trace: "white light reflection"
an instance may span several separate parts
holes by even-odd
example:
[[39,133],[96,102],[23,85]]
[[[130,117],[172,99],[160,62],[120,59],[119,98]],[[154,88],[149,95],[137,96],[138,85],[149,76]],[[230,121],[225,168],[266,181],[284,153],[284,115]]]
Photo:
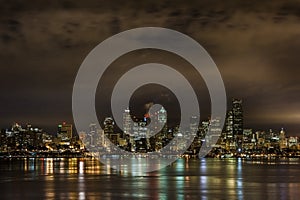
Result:
[[184,199],[184,194],[183,196],[184,190],[184,177],[182,176],[176,176],[176,185],[177,199],[182,200]]
[[85,200],[86,199],[85,196],[85,192],[79,192],[78,196],[79,198],[77,199],[81,200]]
[[[200,177],[199,175],[200,181],[199,179],[200,183],[199,186],[201,191],[203,192],[207,191],[208,184],[207,171],[207,166],[206,159],[202,158],[200,161]],[[202,199],[206,199],[204,195],[202,195]]]
[[200,162],[200,167],[201,173],[204,173],[205,174],[207,170],[207,166],[206,159],[202,158]]
[[84,174],[84,161],[80,161],[79,164],[79,174]]
[[79,191],[78,195],[78,199],[80,200],[84,200],[86,199],[85,196],[86,198],[85,191],[85,176],[84,171],[85,165],[84,161],[80,160],[78,164],[78,191]]
[[238,158],[237,163],[237,187],[236,185],[237,191],[237,198],[240,200],[244,199],[243,188],[243,184],[242,169],[242,159],[240,158]]
[[184,165],[184,160],[182,159],[178,159],[176,162],[176,170],[177,172],[181,172],[184,171],[185,163]]
[[200,176],[200,180],[201,186],[200,184],[201,190],[207,189],[207,181],[208,183],[207,178],[206,176]]
[[176,172],[178,173],[175,178],[176,180],[176,187],[177,195],[177,199],[184,199],[184,194],[183,196],[184,190],[185,177],[181,173],[185,170],[184,168],[185,166],[184,159],[178,159],[176,162]]

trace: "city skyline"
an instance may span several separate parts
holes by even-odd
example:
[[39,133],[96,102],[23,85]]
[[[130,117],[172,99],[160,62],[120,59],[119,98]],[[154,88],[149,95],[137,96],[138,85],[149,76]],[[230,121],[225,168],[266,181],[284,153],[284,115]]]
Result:
[[[212,3],[208,1],[185,3],[179,1],[173,4],[165,0],[156,4],[145,1],[138,3],[131,1],[111,3],[101,1],[97,2],[91,0],[83,3],[73,2],[47,1],[47,7],[35,1],[31,1],[24,3],[15,1],[3,2],[0,18],[1,37],[0,46],[1,73],[0,78],[1,98],[0,127],[8,127],[14,120],[23,124],[30,122],[46,128],[49,132],[54,131],[51,125],[64,121],[73,122],[71,100],[72,88],[78,68],[87,54],[98,44],[112,35],[133,28],[148,26],[164,27],[176,30],[186,34],[193,38],[205,48],[215,61],[223,78],[229,102],[233,96],[244,100],[245,120],[245,127],[252,127],[265,130],[271,128],[279,130],[283,127],[290,133],[294,135],[300,135],[299,120],[300,120],[299,101],[300,88],[298,76],[300,72],[299,63],[299,11],[300,6],[297,1],[274,1],[270,2],[252,1],[251,5],[246,2],[235,1],[231,4],[216,1]],[[164,52],[148,52],[143,51],[124,56],[112,64],[112,69],[107,72],[109,76],[103,80],[105,87],[97,93],[98,103],[97,107],[100,120],[111,113],[106,109],[110,103],[107,98],[109,94],[116,77],[133,66],[148,61],[162,62],[180,70],[194,83],[201,106],[201,117],[209,116],[209,99],[205,85],[199,76],[195,78],[184,61]],[[133,104],[139,112],[143,112],[143,105],[152,101],[163,101],[176,111],[176,102],[171,98],[171,94],[161,88],[158,94],[148,90],[149,94],[137,91]],[[156,96],[149,99],[142,98],[153,94]]]
[[[170,121],[167,115],[167,111],[163,107],[153,115],[149,113],[149,109],[153,103],[145,104],[145,110],[144,114],[138,116],[134,115],[130,109],[126,108],[123,112],[123,123],[121,128],[115,122],[113,116],[105,116],[103,121],[99,123],[100,127],[96,127],[97,129],[106,130],[106,124],[112,124],[109,132],[113,133],[132,134],[129,130],[133,131],[132,128],[136,126],[139,127],[143,127],[147,125],[151,122],[150,117],[155,117],[154,119],[155,121],[159,120],[159,125],[151,125],[148,129],[155,132],[157,131],[150,129],[153,128],[158,129],[162,128],[161,125],[165,125],[170,128],[173,129],[179,126],[179,123],[170,122]],[[228,138],[227,132],[231,132],[231,135],[243,135],[245,130],[251,130],[254,132],[261,132],[265,133],[270,132],[279,133],[283,130],[288,130],[288,128],[284,127],[277,129],[273,127],[269,127],[265,129],[257,129],[253,127],[244,126],[245,122],[244,118],[245,116],[243,106],[243,100],[241,99],[233,98],[231,102],[231,106],[227,109],[225,122],[222,128],[221,134],[225,134]],[[69,138],[71,138],[76,135],[79,136],[79,133],[83,131],[85,132],[89,130],[77,130],[75,126],[71,122],[65,121],[60,122],[55,125],[56,126],[52,125],[52,128],[56,131],[49,132],[44,128],[38,124],[26,123],[21,123],[14,121],[9,125],[5,127],[0,127],[0,130],[3,132],[8,131],[16,126],[37,127],[34,129],[39,129],[50,135],[60,137],[67,137],[63,135],[67,134]],[[203,124],[212,120],[210,116],[206,116],[204,119],[196,117],[191,115],[190,122],[194,126],[196,126],[195,122],[199,120],[198,128],[200,128]],[[294,134],[286,132],[288,136],[299,136]],[[96,126],[97,123],[93,122],[90,122],[90,125]]]
[[[123,131],[117,128],[113,118],[107,116],[103,123],[103,127],[98,127],[96,123],[90,123],[87,130],[82,130],[77,134],[73,133],[72,125],[64,122],[57,126],[57,131],[55,135],[50,135],[40,128],[28,124],[24,127],[16,122],[10,129],[1,130],[0,135],[0,149],[2,157],[47,157],[51,156],[58,157],[88,157],[92,155],[107,156],[111,155],[125,157],[130,155],[130,153],[141,153],[145,156],[152,156],[157,152],[156,156],[169,155],[180,155],[196,157],[198,154],[209,157],[229,158],[233,157],[254,158],[261,157],[265,158],[288,157],[299,157],[299,152],[300,146],[299,137],[287,134],[283,128],[279,132],[271,129],[267,131],[261,130],[254,130],[243,127],[244,119],[242,100],[238,99],[233,99],[231,103],[231,108],[227,113],[225,125],[223,129],[220,126],[220,118],[212,118],[201,122],[197,116],[190,116],[189,127],[169,126],[167,122],[167,115],[166,110],[162,107],[155,111],[146,113],[143,119],[131,118],[130,111],[127,107],[123,112],[123,118],[122,123]],[[212,149],[203,155],[203,149],[210,148]],[[185,142],[192,136],[189,144]],[[118,151],[122,149],[126,151]]]
[[[0,129],[4,130],[7,129],[15,124],[26,125],[33,125],[36,127],[42,128],[43,130],[52,135],[56,135],[57,133],[57,125],[62,126],[59,124],[73,124],[72,120],[70,121],[65,120],[59,121],[54,126],[53,124],[49,126],[43,127],[43,125],[31,123],[30,121],[22,120],[15,120],[4,126],[1,126]],[[262,128],[253,127],[249,126],[244,126],[244,124],[248,124],[246,120],[243,118],[247,118],[247,114],[243,114],[242,115],[242,124],[240,128],[240,132],[244,129],[251,129],[254,131],[267,131],[272,130],[279,131],[283,129],[287,131],[288,135],[299,136],[298,132],[289,132],[289,127],[285,126],[277,126],[271,127],[273,126],[262,125]],[[148,102],[150,103],[145,104],[143,108],[144,109],[136,110],[132,113],[128,107],[125,111],[125,113],[129,112],[128,113],[127,115],[131,116],[132,120],[137,121],[135,122],[142,121],[146,116],[149,117],[149,115],[147,111],[153,104],[153,102]],[[227,129],[226,128],[226,124],[228,120],[228,115],[233,115],[232,110],[232,105],[228,106],[226,119],[224,124],[223,126],[223,130]],[[99,124],[104,127],[105,121],[106,119],[111,118],[113,121],[113,116],[109,115],[103,117],[103,120],[99,121]],[[201,116],[199,123],[199,127],[203,121],[208,121],[210,118],[210,116]],[[170,121],[170,119],[168,119],[168,124],[174,127],[179,124],[178,123],[178,119],[176,118],[175,122]],[[242,99],[238,99],[234,98],[229,102],[240,101],[241,104],[243,101]],[[83,130],[76,130],[76,126],[72,126],[72,130],[77,133]],[[120,131],[121,131],[121,127],[116,126],[115,124],[115,130]],[[124,127],[125,133],[128,128],[129,127]],[[92,125],[95,122],[91,122]],[[244,113],[244,109],[243,108],[243,113]],[[234,131],[237,132],[239,131]]]

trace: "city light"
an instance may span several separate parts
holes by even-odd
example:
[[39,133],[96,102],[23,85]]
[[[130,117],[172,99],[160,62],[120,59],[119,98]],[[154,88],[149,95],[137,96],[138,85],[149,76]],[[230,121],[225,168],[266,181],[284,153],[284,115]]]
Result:
[[[24,129],[19,123],[14,123],[11,128],[6,129],[1,132],[0,143],[1,157],[88,157],[99,156],[86,150],[85,145],[89,145],[92,148],[103,148],[109,153],[113,147],[112,144],[132,153],[137,153],[151,156],[151,152],[159,152],[161,148],[165,146],[171,142],[171,149],[174,153],[179,149],[186,148],[180,144],[172,145],[172,139],[176,136],[181,138],[185,138],[185,133],[191,130],[196,130],[195,138],[192,144],[186,149],[185,156],[193,157],[197,156],[202,145],[211,145],[212,149],[206,157],[213,157],[228,158],[232,157],[253,158],[294,157],[300,157],[300,142],[298,136],[288,136],[283,128],[276,133],[272,128],[268,131],[253,131],[253,129],[243,127],[244,121],[243,116],[242,101],[237,99],[233,99],[232,104],[232,108],[228,112],[225,124],[220,139],[216,136],[218,140],[216,144],[212,143],[214,139],[214,131],[219,132],[218,127],[219,119],[211,119],[203,121],[199,124],[195,123],[198,119],[191,115],[190,130],[180,130],[176,127],[168,127],[167,123],[167,113],[164,108],[152,114],[151,113],[153,128],[163,127],[156,135],[152,135],[152,131],[156,132],[158,130],[152,130],[146,126],[150,117],[150,113],[146,113],[144,119],[139,121],[135,116],[131,116],[129,108],[124,110],[123,119],[123,132],[116,131],[116,125],[113,118],[107,116],[103,123],[103,130],[93,123],[90,124],[90,130],[82,131],[77,134],[73,132],[72,124],[64,122],[58,125],[56,134],[48,134],[43,129],[27,124]],[[205,135],[210,128],[212,134],[209,136]],[[132,124],[131,118],[136,119]]]

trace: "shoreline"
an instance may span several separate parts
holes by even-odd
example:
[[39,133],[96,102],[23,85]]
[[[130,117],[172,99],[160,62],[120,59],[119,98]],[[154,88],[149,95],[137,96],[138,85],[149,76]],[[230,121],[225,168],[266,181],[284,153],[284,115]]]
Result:
[[[296,158],[300,159],[300,155],[287,156],[283,156],[279,155],[275,156],[262,155],[258,156],[248,156],[250,157],[242,156],[233,156],[229,157],[223,156],[219,156],[211,157],[213,156],[208,156],[201,158],[198,157],[198,155],[191,155],[185,154],[180,156],[177,158],[194,159],[199,159],[197,160],[206,159],[219,159],[223,160],[232,159],[254,160],[270,160],[283,159]],[[61,158],[74,159],[72,158],[81,159],[97,159],[96,157],[89,155],[80,155],[76,156],[72,155],[66,155],[46,156],[33,156],[13,155],[8,155],[6,156],[0,156],[0,160],[15,159],[48,159]],[[118,159],[122,159],[122,157],[120,158],[116,158],[115,155],[109,155],[105,157],[107,158]],[[142,157],[145,158],[149,158],[151,157],[145,156]]]

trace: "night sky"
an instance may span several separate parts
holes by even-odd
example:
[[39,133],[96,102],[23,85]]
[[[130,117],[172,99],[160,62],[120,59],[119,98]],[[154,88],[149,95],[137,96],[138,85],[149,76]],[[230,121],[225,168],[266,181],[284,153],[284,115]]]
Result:
[[[223,78],[229,102],[233,97],[243,99],[243,104],[245,119],[245,128],[261,129],[266,130],[272,128],[276,131],[284,127],[289,135],[300,135],[300,80],[300,2],[275,0],[271,1],[190,1],[186,2],[173,0],[156,3],[152,1],[93,1],[89,0],[80,2],[52,0],[45,1],[33,0],[24,1],[16,0],[0,0],[0,92],[0,128],[9,127],[14,121],[23,124],[30,123],[44,128],[49,132],[55,132],[57,124],[65,121],[73,123],[72,116],[72,89],[76,74],[83,60],[92,49],[102,41],[116,33],[137,27],[154,26],[169,28],[185,33],[200,43],[209,53],[217,65]],[[202,82],[192,75],[188,69],[188,64],[172,55],[165,52],[154,51],[150,52],[140,51],[135,54],[123,56],[112,65],[111,74],[102,82],[108,86],[102,91],[97,92],[97,109],[100,113],[100,121],[107,113],[107,96],[116,78],[122,71],[126,71],[126,67],[148,61],[159,61],[181,69],[194,83],[198,97],[202,96],[201,91],[206,89]],[[151,102],[164,101],[175,111],[176,102],[171,95],[161,87],[160,90],[142,89],[136,93],[136,98],[132,100],[131,108],[136,104],[137,110],[144,109],[141,105]],[[208,98],[204,97],[200,101],[203,119],[209,116]],[[116,70],[116,66],[123,66],[122,70]],[[208,96],[205,90],[203,96]]]

